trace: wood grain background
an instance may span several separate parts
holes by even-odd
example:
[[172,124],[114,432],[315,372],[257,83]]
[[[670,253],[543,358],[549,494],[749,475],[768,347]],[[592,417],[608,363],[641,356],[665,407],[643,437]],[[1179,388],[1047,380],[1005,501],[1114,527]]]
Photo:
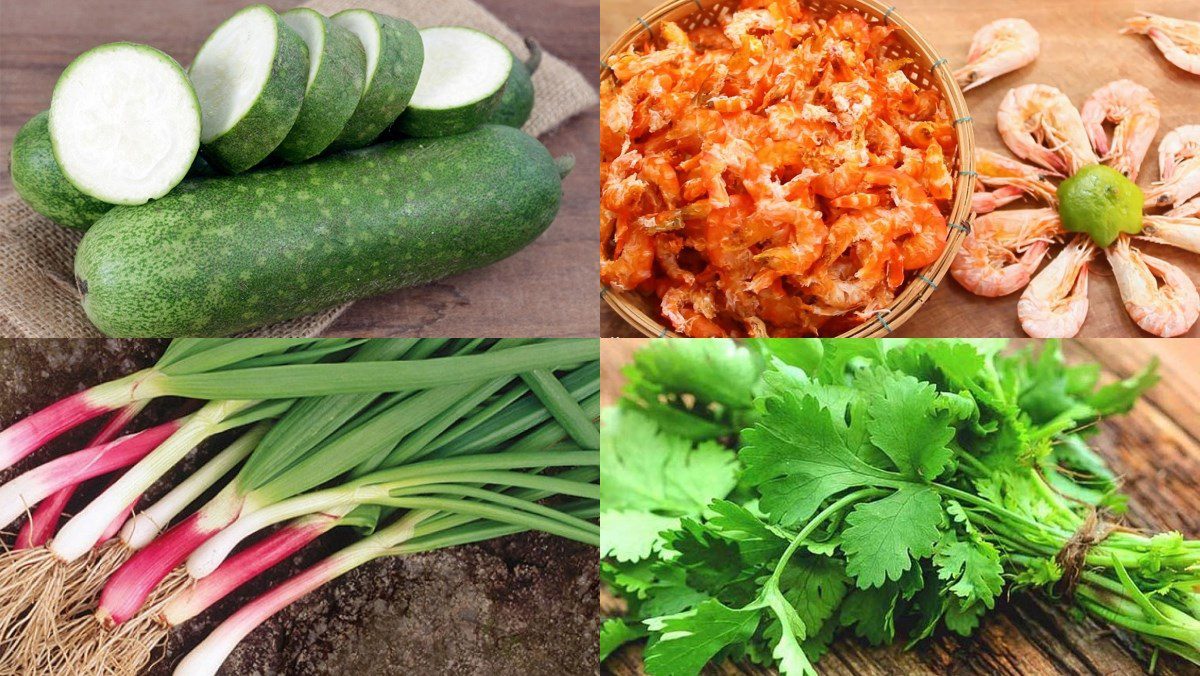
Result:
[[[328,335],[519,336],[596,336],[595,281],[598,275],[598,129],[595,109],[540,139],[555,156],[571,153],[576,157],[576,167],[564,184],[564,204],[553,226],[530,247],[485,269],[467,272],[429,285],[358,302],[327,331]],[[48,107],[52,89],[61,71],[76,55],[98,44],[129,39],[154,45],[187,64],[207,35],[223,20],[251,0],[1,0],[0,5],[0,153],[5,159],[0,168],[0,194],[11,194],[7,159],[16,130],[31,116]],[[476,0],[518,32],[536,38],[545,49],[590,75],[596,61],[597,11],[595,0],[557,0],[533,3],[520,0]],[[283,10],[297,4],[286,0],[266,0],[274,9]]]
[[[1176,529],[1192,539],[1200,535],[1200,408],[1200,340],[1179,341],[1113,339],[1072,341],[1065,346],[1070,360],[1100,362],[1104,380],[1127,377],[1143,367],[1153,355],[1161,359],[1161,380],[1129,414],[1106,421],[1092,443],[1124,480],[1124,490],[1130,497],[1127,524],[1154,531]],[[942,632],[909,653],[897,647],[873,648],[853,638],[840,639],[817,666],[822,674],[842,676],[942,675],[1021,676],[1060,674],[1144,674],[1147,657],[1123,634],[1090,620],[1080,622],[1063,611],[1062,607],[1033,594],[1019,593],[1000,600],[995,611],[987,615],[976,635],[967,639]],[[609,405],[619,396],[622,379],[620,369],[643,340],[602,340],[602,400]],[[630,647],[609,658],[602,671],[617,676],[641,674],[640,647]],[[1158,661],[1158,675],[1198,674],[1200,669],[1180,659],[1165,656]],[[738,676],[768,674],[767,670],[724,664],[705,673]]]
[[[978,146],[1008,153],[995,130],[995,113],[1007,90],[1025,83],[1046,83],[1060,88],[1079,106],[1096,89],[1113,80],[1127,77],[1149,87],[1160,100],[1163,114],[1161,131],[1143,168],[1140,183],[1144,186],[1157,179],[1156,144],[1168,131],[1184,124],[1200,124],[1200,76],[1189,75],[1166,62],[1146,37],[1118,35],[1124,20],[1140,10],[1200,20],[1200,4],[1195,0],[913,0],[894,0],[897,10],[918,27],[935,48],[955,66],[964,62],[973,33],[981,26],[1000,17],[1020,17],[1028,20],[1042,33],[1042,55],[1033,65],[966,93],[975,121]],[[909,322],[895,332],[899,336],[1024,336],[1016,316],[1016,295],[997,299],[981,298],[964,291],[948,275],[941,288]],[[1144,335],[1127,316],[1107,262],[1100,258],[1091,265],[1089,317],[1079,336],[1107,337]],[[601,0],[601,45],[611,44],[640,14],[659,4],[658,0]],[[1200,283],[1200,256],[1158,245],[1139,244],[1146,252],[1177,264]],[[602,336],[640,336],[602,302]],[[1200,321],[1188,335],[1200,337]]]

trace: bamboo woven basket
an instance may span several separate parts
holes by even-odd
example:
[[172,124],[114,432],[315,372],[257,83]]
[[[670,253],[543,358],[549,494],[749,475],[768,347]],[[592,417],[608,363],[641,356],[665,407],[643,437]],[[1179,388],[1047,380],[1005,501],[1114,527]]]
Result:
[[[923,269],[906,283],[890,306],[838,337],[876,337],[888,335],[905,322],[924,304],[941,283],[970,228],[972,194],[975,183],[975,145],[972,120],[962,92],[953,77],[949,61],[939,55],[917,29],[900,15],[892,5],[874,0],[800,0],[819,16],[827,18],[846,10],[858,11],[872,23],[884,23],[897,27],[896,40],[890,55],[910,58],[914,62],[903,70],[911,81],[923,87],[936,86],[949,104],[955,124],[957,146],[952,169],[955,175],[954,197],[948,221],[950,225],[947,247],[939,260]],[[737,0],[673,0],[660,5],[637,21],[602,55],[600,79],[613,77],[607,66],[610,56],[625,50],[632,44],[645,44],[662,21],[673,21],[686,30],[706,25],[716,25],[723,13],[736,9]],[[655,318],[659,313],[639,295],[603,287],[600,294],[619,315],[645,335],[679,337]]]

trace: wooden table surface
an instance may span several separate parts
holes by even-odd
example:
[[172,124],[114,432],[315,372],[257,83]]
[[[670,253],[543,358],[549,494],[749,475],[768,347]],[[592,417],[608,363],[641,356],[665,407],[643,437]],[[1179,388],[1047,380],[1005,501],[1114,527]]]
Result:
[[[1157,531],[1175,529],[1195,539],[1200,533],[1200,414],[1200,345],[1197,341],[1101,340],[1088,339],[1066,344],[1066,353],[1071,361],[1098,360],[1105,380],[1132,375],[1156,354],[1161,361],[1161,380],[1129,414],[1105,421],[1092,443],[1124,480],[1124,490],[1130,497],[1127,525]],[[1147,665],[1127,637],[1090,620],[1079,623],[1059,606],[1031,593],[1017,593],[1001,599],[973,637],[964,638],[942,632],[908,653],[898,647],[874,648],[854,639],[840,639],[816,667],[828,676],[881,676],[930,674],[964,676],[1043,676],[1053,674],[1141,674]],[[602,342],[602,400],[607,404],[615,401],[621,386],[620,368],[642,340],[606,340]],[[628,647],[606,660],[603,672],[619,676],[641,673],[640,647]],[[1163,675],[1200,673],[1200,669],[1176,657],[1162,657],[1156,673]],[[742,676],[765,674],[769,671],[727,664],[709,669],[706,673]]]
[[[995,128],[995,113],[1007,90],[1028,83],[1046,83],[1061,89],[1079,106],[1094,90],[1115,79],[1130,78],[1150,88],[1162,103],[1162,126],[1138,182],[1145,187],[1157,178],[1157,142],[1170,130],[1184,124],[1200,124],[1200,76],[1189,75],[1166,62],[1146,37],[1118,35],[1124,20],[1140,10],[1200,20],[1200,4],[1193,0],[959,0],[894,0],[898,12],[921,29],[922,33],[953,66],[964,62],[973,33],[981,26],[1000,17],[1020,17],[1029,20],[1042,34],[1042,52],[1035,64],[966,93],[975,121],[977,146],[1007,153]],[[901,336],[1023,336],[1016,314],[1016,295],[997,299],[980,298],[965,291],[948,276],[939,291],[895,334]],[[1091,267],[1089,317],[1079,336],[1145,336],[1125,313],[1109,265],[1101,257]],[[601,0],[601,42],[606,47],[643,13],[660,3],[656,0]],[[1146,252],[1173,262],[1200,284],[1200,255],[1151,244],[1139,244]],[[602,336],[640,336],[602,302]],[[1200,336],[1200,321],[1188,335]]]
[[[577,166],[564,183],[564,202],[554,225],[530,247],[485,269],[467,272],[424,286],[358,302],[327,331],[328,335],[521,336],[595,336],[598,320],[593,302],[598,271],[598,129],[595,108],[540,139],[554,155],[574,154]],[[0,0],[0,155],[7,158],[15,132],[29,117],[48,107],[52,89],[63,68],[78,54],[98,44],[120,40],[148,42],[187,64],[211,29],[252,0],[88,0]],[[536,38],[544,48],[587,74],[593,72],[596,58],[597,12],[594,0],[560,0],[532,3],[521,0],[476,0],[518,32]],[[0,168],[0,195],[11,194],[7,159]],[[266,0],[279,11],[295,5],[299,0]]]

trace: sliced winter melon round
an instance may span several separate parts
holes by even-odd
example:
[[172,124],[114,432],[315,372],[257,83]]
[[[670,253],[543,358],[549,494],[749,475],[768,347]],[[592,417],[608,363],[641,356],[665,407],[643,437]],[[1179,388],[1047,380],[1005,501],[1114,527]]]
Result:
[[488,121],[503,94],[514,64],[513,55],[505,46],[490,35],[466,27],[435,27],[421,30],[421,36],[425,51],[425,63],[419,82],[408,107],[397,121],[397,132],[408,136],[423,137],[445,136],[466,132]]
[[85,195],[110,204],[137,205],[165,195],[184,178],[196,155],[200,139],[201,116],[197,98],[182,68],[171,57],[151,47],[132,43],[112,43],[91,49],[75,59],[61,75],[53,93],[49,115],[49,133],[57,163],[66,179]]
[[489,119],[490,123],[520,128],[528,121],[534,105],[535,95],[532,77],[541,63],[542,55],[539,43],[532,38],[527,37],[524,42],[531,56],[523,62],[514,57],[513,67],[500,100]]
[[362,44],[354,34],[311,9],[301,7],[282,13],[281,18],[307,43],[309,56],[308,82],[303,104],[291,131],[275,151],[276,155],[290,162],[301,162],[320,154],[339,136],[357,107],[364,89],[366,72],[366,56]]
[[333,23],[349,30],[359,39],[365,51],[367,62],[367,73],[364,93],[347,125],[333,145],[334,149],[348,149],[362,147],[372,142],[391,126],[408,104],[422,72],[424,53],[420,34],[412,24],[405,20],[381,15],[361,8],[338,12],[330,19]]
[[200,103],[203,124],[200,138],[207,160],[228,173],[239,173],[255,166],[273,152],[291,131],[303,105],[308,79],[308,50],[303,39],[266,5],[253,5],[236,13],[217,28],[202,45],[188,72]]
[[10,172],[13,185],[19,195],[37,212],[64,226],[85,230],[114,206],[83,194],[65,178],[54,156],[48,129],[48,111],[43,111],[23,125],[14,138],[10,159]]

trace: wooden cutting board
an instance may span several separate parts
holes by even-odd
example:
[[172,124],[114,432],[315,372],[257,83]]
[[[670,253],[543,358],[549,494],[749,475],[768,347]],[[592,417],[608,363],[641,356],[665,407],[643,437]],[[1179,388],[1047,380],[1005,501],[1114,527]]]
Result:
[[[1125,491],[1130,497],[1127,524],[1155,531],[1176,529],[1192,539],[1200,536],[1200,444],[1200,345],[1193,341],[1125,340],[1070,341],[1065,350],[1072,362],[1093,361],[1101,363],[1104,380],[1127,377],[1143,367],[1155,354],[1161,361],[1161,381],[1127,414],[1104,422],[1093,444],[1125,481]],[[1126,636],[1091,620],[1080,622],[1065,613],[1062,606],[1031,593],[1014,593],[1001,599],[973,637],[963,638],[941,632],[908,653],[896,646],[876,649],[856,639],[840,638],[817,666],[821,674],[844,676],[944,675],[967,676],[1045,676],[1053,674],[1081,674],[1130,675],[1144,673],[1146,662]],[[602,345],[602,402],[613,404],[623,383],[620,369],[644,340],[603,340]],[[604,664],[603,673],[626,676],[642,673],[640,647],[633,646],[614,654]],[[1180,658],[1160,657],[1157,674],[1167,676],[1199,673],[1198,668]],[[767,675],[771,671],[726,663],[704,673],[731,676]]]
[[[1030,21],[1042,35],[1042,54],[1035,64],[966,93],[974,119],[977,146],[1008,153],[995,129],[995,114],[1004,95],[1013,87],[1033,83],[1051,84],[1063,90],[1079,106],[1094,90],[1113,80],[1127,78],[1145,85],[1159,98],[1163,112],[1162,127],[1143,168],[1140,184],[1147,186],[1157,178],[1157,142],[1172,129],[1185,124],[1200,124],[1200,77],[1183,72],[1165,61],[1147,37],[1118,35],[1124,20],[1141,10],[1200,21],[1200,3],[1192,0],[1035,0],[894,0],[898,12],[916,25],[952,67],[963,64],[974,32],[983,25],[998,18],[1019,17]],[[963,290],[948,276],[919,313],[895,333],[899,336],[1024,336],[1015,313],[1018,294],[998,299],[979,298]],[[1089,284],[1090,312],[1080,336],[1146,336],[1127,316],[1107,262],[1099,257],[1091,266]],[[642,14],[660,3],[655,0],[601,0],[601,42],[604,49]],[[1200,285],[1200,255],[1148,243],[1138,245],[1148,253],[1178,265]],[[602,336],[634,336],[639,334],[604,305],[602,312]],[[1200,337],[1200,321],[1188,335]]]

